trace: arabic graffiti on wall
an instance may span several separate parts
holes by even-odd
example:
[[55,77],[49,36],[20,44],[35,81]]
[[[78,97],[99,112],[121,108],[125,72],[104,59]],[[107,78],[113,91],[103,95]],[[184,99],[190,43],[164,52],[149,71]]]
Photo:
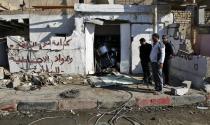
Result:
[[19,36],[11,36],[7,38],[7,42],[8,46],[9,49],[24,50],[57,50],[70,49],[72,38],[70,37],[51,37],[50,41],[42,42],[38,43],[40,42],[29,41],[25,41],[24,38],[23,38]]
[[23,39],[20,37],[14,36],[16,37],[10,37],[8,41],[7,40],[9,51],[8,56],[10,67],[10,71],[13,72],[18,72],[24,70],[32,70],[36,72],[41,72],[56,73],[60,74],[65,73],[71,73],[78,69],[80,69],[78,61],[75,61],[74,58],[76,58],[76,60],[80,60],[80,62],[82,62],[80,58],[77,56],[81,54],[80,50],[74,50],[70,48],[69,47],[71,42],[71,38],[59,37],[52,37],[50,41],[43,43],[32,42],[28,42]]

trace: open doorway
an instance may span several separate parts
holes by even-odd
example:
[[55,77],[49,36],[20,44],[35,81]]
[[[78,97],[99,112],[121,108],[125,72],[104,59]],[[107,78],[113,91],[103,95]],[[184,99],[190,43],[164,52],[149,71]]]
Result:
[[95,72],[96,74],[107,73],[109,73],[113,71],[120,71],[121,50],[121,46],[120,31],[120,25],[118,24],[111,24],[106,25],[96,25],[95,27],[94,46],[94,54]]

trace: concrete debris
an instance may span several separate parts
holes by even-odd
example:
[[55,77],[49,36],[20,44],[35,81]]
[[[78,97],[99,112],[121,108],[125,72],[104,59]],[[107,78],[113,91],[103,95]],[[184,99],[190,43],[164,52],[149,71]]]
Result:
[[21,77],[20,79],[21,75],[19,74],[15,74],[11,76],[12,82],[12,87],[15,88],[19,86],[20,86],[21,82]]
[[2,67],[0,67],[0,79],[4,79],[4,68]]
[[210,93],[210,84],[206,84],[205,86],[204,84],[204,90],[208,93]]
[[50,76],[52,77],[48,77],[47,82],[48,85],[55,85],[56,87],[57,84],[55,78],[56,77]]
[[9,114],[9,112],[7,111],[0,111],[0,116],[3,117],[10,115]]
[[70,89],[72,90],[67,90],[61,93],[60,92],[60,97],[65,98],[76,98],[80,95],[80,91],[77,89]]
[[186,86],[189,90],[191,87],[192,81],[183,81],[182,83],[185,88]]
[[73,78],[72,77],[68,77],[67,80],[72,80]]
[[[57,86],[59,84],[65,85],[74,82],[72,81],[81,77],[72,77],[68,75],[54,75],[46,73],[37,73],[33,72],[25,73],[21,72],[12,74],[3,68],[0,68],[2,75],[2,78],[1,75],[0,73],[1,80],[0,78],[0,88],[14,88],[15,90],[22,91],[28,91],[32,90],[41,89],[41,87],[51,85]],[[3,76],[8,76],[7,79]]]
[[30,91],[32,87],[32,83],[20,83],[22,84],[16,87],[15,86],[15,90],[20,91]]
[[184,95],[188,93],[189,89],[185,87],[184,88],[180,87],[175,87],[177,88],[171,88],[171,93],[174,95],[180,96]]
[[0,88],[7,88],[8,85],[11,84],[12,81],[9,79],[2,79],[4,80],[0,80]]
[[181,96],[187,94],[191,87],[192,81],[188,81],[187,80],[183,81],[180,87],[175,87],[171,88],[171,93],[174,95]]

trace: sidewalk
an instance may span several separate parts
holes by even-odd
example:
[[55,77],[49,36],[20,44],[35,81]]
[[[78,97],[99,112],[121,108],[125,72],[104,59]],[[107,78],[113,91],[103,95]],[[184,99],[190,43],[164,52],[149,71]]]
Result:
[[[20,91],[16,91],[12,89],[0,89],[0,110],[12,111],[17,110],[56,110],[61,111],[68,110],[72,110],[79,109],[77,110],[88,109],[92,109],[98,107],[111,108],[116,107],[125,102],[132,96],[132,97],[129,101],[129,105],[141,108],[141,107],[152,106],[174,106],[187,105],[204,102],[210,102],[210,96],[202,92],[191,89],[187,95],[181,96],[173,96],[166,94],[156,95],[155,96],[152,85],[148,90],[147,86],[141,84],[137,86],[138,85],[131,85],[122,87],[102,88],[92,88],[87,84],[85,85],[81,83],[75,83],[74,85],[72,84],[55,86],[51,86],[43,87],[39,90],[30,91],[26,92]],[[80,93],[79,97],[72,99],[64,99],[59,96],[60,93],[64,91],[71,89],[79,89]],[[167,93],[168,89],[163,89]],[[128,93],[131,91],[132,95]]]

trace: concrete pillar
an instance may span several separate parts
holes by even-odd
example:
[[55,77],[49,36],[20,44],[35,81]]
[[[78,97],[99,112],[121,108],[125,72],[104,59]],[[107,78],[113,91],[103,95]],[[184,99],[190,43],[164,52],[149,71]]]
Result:
[[85,38],[86,52],[85,50],[86,54],[86,74],[93,74],[95,73],[94,62],[94,38],[95,26],[94,24],[86,23],[85,26]]
[[157,5],[157,0],[153,0],[154,2],[153,1],[154,5],[154,9],[153,20],[153,32],[156,33],[158,32],[158,18]]
[[131,37],[130,24],[122,24],[120,25],[121,41],[121,57],[120,68],[120,72],[123,73],[129,74],[130,70],[131,58]]

